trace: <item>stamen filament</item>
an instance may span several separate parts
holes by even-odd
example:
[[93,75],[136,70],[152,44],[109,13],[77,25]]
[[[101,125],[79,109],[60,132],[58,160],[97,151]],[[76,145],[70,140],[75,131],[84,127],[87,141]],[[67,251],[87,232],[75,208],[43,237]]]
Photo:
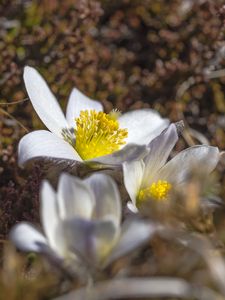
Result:
[[153,182],[149,187],[140,190],[137,198],[138,202],[141,202],[149,198],[158,201],[163,201],[167,199],[170,189],[171,191],[172,186],[169,182],[161,180],[156,181],[158,182]]
[[75,147],[76,150],[83,160],[87,160],[101,156],[110,154],[120,149],[120,147],[126,143],[125,138],[129,135],[126,129],[119,129],[119,123],[115,117],[115,114],[111,115],[103,112],[97,112],[93,110],[86,110],[81,112],[79,117],[75,119],[76,124],[75,133],[76,138]]

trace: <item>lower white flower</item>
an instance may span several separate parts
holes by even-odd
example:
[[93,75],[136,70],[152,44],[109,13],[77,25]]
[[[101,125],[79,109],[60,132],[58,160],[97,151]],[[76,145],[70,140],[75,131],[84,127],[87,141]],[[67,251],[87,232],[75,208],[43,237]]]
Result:
[[23,222],[15,226],[10,233],[10,237],[17,247],[24,251],[38,252],[57,259],[67,263],[78,259],[92,266],[103,267],[114,260],[135,248],[147,240],[156,231],[156,226],[150,223],[139,220],[126,221],[121,228],[121,201],[118,189],[114,181],[109,176],[102,174],[94,174],[83,180],[77,178],[67,174],[62,174],[60,177],[57,191],[54,190],[46,180],[42,185],[41,192],[41,217],[44,233],[43,234],[31,224]]
[[150,151],[146,157],[142,160],[131,161],[123,163],[124,184],[129,195],[132,201],[129,205],[130,208],[136,211],[139,204],[146,199],[153,199],[157,201],[165,201],[168,197],[171,190],[185,183],[193,168],[202,170],[206,175],[211,173],[218,163],[220,156],[218,148],[205,145],[194,146],[186,149],[167,162],[170,153],[178,139],[176,125],[172,124],[170,126],[151,142],[149,146]]
[[168,126],[169,121],[166,119],[162,119],[156,111],[149,109],[143,109],[121,114],[117,110],[107,114],[103,112],[103,107],[101,103],[90,99],[74,88],[69,98],[65,117],[56,99],[48,87],[45,81],[37,71],[30,67],[25,67],[24,74],[25,85],[32,104],[37,113],[43,122],[50,131],[44,130],[40,130],[29,133],[22,138],[19,144],[19,164],[23,165],[28,161],[39,157],[52,159],[65,160],[91,163],[91,162],[109,165],[119,165],[123,162],[144,157],[148,150],[145,146],[164,129]]

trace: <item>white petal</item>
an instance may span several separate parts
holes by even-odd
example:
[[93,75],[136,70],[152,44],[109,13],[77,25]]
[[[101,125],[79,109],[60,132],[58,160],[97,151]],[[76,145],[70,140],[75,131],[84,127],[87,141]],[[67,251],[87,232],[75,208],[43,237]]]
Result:
[[[221,296],[210,288],[204,286],[200,286],[196,288],[193,284],[188,282],[184,279],[170,276],[150,276],[146,277],[141,276],[137,277],[132,276],[126,277],[119,273],[116,278],[106,280],[97,282],[91,287],[87,289],[86,286],[72,291],[56,298],[53,300],[77,300],[92,299],[92,300],[121,299],[185,299],[216,300],[221,299]],[[213,264],[213,272],[220,275],[217,277],[222,281],[222,276],[224,272],[223,264],[219,261],[215,267]],[[147,266],[145,266],[146,270]]]
[[72,219],[74,220],[65,221],[64,226],[66,239],[67,239],[69,249],[79,256],[83,257],[84,260],[94,265],[102,262],[107,256],[110,252],[115,243],[118,232],[118,229],[113,222],[109,221],[99,221],[97,220],[93,221],[81,219]]
[[128,134],[127,143],[133,143],[143,145],[145,145],[151,142],[151,140],[161,133],[169,124],[168,119],[163,119],[156,111],[149,109],[142,109],[140,110],[136,110],[128,112],[119,117],[120,128],[128,128]]
[[17,248],[23,251],[31,252],[30,251],[41,253],[43,250],[43,248],[47,247],[47,241],[45,237],[36,229],[30,224],[25,222],[21,222],[13,227],[10,233],[10,238]]
[[94,203],[95,205],[94,198],[94,194],[84,181],[80,180],[80,179],[64,173],[60,177],[58,187],[57,198],[58,200],[60,217],[63,219],[70,218],[79,217],[87,219],[90,219],[92,215],[93,209]]
[[153,236],[157,229],[157,226],[148,222],[147,222],[140,220],[128,220],[123,224],[120,236],[120,238],[117,243],[112,252],[107,262],[108,263],[109,263],[116,259],[133,250],[141,245],[148,240]]
[[134,214],[138,213],[138,209],[137,209],[136,205],[134,205],[132,201],[128,201],[127,204],[128,213],[130,214],[130,213]]
[[47,181],[44,181],[41,187],[40,193],[40,197],[41,205],[40,212],[42,223],[46,237],[47,237],[49,244],[53,250],[57,252],[59,255],[63,255],[64,251],[64,245],[62,242],[62,236],[61,238],[58,230],[60,221],[58,213],[57,203],[56,198],[56,194],[52,187],[51,186]]
[[199,146],[194,146],[187,149],[181,152],[177,155],[171,160],[160,170],[158,175],[158,179],[164,179],[176,184],[184,182],[190,174],[191,171],[195,170],[199,170],[207,175],[212,172],[215,168],[219,160],[219,151],[217,147],[203,145]]
[[54,134],[48,131],[43,130],[39,130],[30,133],[24,136],[20,141],[18,150],[19,164],[22,165],[28,161],[32,159],[43,157],[48,158],[53,158],[66,159],[78,161],[82,161],[82,160],[74,149],[69,143],[58,137]]
[[132,161],[123,163],[123,168],[124,184],[129,195],[134,205],[136,204],[136,198],[139,191],[141,187],[142,183],[142,182],[144,171],[145,166],[142,159],[138,161]]
[[80,113],[80,111],[84,110],[88,110],[103,111],[103,107],[101,103],[97,101],[93,100],[92,100],[79,91],[78,89],[74,88],[71,93],[69,99],[66,112],[66,117],[67,121],[71,127],[75,127],[75,118],[79,117]]
[[145,187],[149,185],[154,179],[154,177],[157,172],[166,162],[170,154],[178,139],[177,129],[176,128],[175,124],[172,124],[158,136],[149,144],[150,150],[149,154],[144,158],[145,168],[142,185]]
[[95,205],[94,216],[95,218],[101,220],[113,219],[116,225],[119,226],[121,219],[121,201],[119,192],[117,187],[113,179],[106,175],[105,174],[95,173],[88,178],[84,181],[91,189],[94,193],[96,206]]
[[93,163],[97,162],[97,163],[106,165],[111,166],[120,166],[123,162],[142,159],[148,154],[149,150],[146,145],[141,145],[129,144],[124,147],[124,148],[109,155],[98,157],[87,162]]
[[41,75],[33,68],[26,66],[24,70],[24,80],[27,92],[34,108],[40,118],[49,130],[58,135],[61,136],[61,132],[63,128],[67,128],[68,124],[62,111],[55,97],[50,90],[47,84]]

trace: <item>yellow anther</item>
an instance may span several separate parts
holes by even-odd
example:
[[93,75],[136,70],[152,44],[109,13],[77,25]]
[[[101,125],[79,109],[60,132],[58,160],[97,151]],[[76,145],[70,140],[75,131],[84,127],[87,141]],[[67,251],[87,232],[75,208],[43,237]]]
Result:
[[87,160],[101,156],[110,154],[120,149],[120,147],[126,143],[125,139],[128,135],[127,129],[119,129],[119,123],[115,117],[115,115],[112,116],[103,112],[97,112],[94,110],[84,110],[86,111],[81,111],[79,117],[75,119],[76,124],[75,131],[76,140],[75,143],[75,148],[77,152],[78,152],[82,159]]
[[166,200],[168,196],[169,191],[171,190],[172,186],[169,182],[160,180],[156,181],[158,182],[153,182],[149,187],[140,190],[138,196],[138,201],[140,202],[149,198],[159,201]]
[[110,118],[114,120],[117,120],[121,114],[121,112],[117,109],[113,109],[109,114]]

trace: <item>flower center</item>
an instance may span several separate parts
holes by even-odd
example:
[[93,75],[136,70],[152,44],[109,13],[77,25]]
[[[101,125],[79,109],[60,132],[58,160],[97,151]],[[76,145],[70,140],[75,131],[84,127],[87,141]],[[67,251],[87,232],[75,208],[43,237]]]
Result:
[[140,202],[149,198],[151,198],[157,201],[162,201],[167,199],[169,191],[171,190],[172,186],[169,182],[160,180],[156,181],[158,182],[153,182],[149,187],[140,190],[138,196],[138,201]]
[[75,133],[76,139],[75,144],[75,148],[77,152],[78,152],[82,159],[86,160],[94,158],[101,156],[110,154],[120,149],[120,147],[126,143],[125,139],[128,135],[127,129],[120,129],[119,126],[119,122],[118,122],[115,114],[107,114],[103,112],[97,112],[94,110],[84,110],[86,111],[81,111],[79,117],[75,119],[76,124]]

